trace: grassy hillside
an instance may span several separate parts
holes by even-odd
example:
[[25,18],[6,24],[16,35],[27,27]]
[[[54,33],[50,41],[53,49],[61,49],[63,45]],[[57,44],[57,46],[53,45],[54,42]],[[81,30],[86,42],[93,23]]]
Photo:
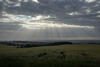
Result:
[[63,45],[61,46],[46,46],[40,47],[24,48],[18,48],[11,46],[0,46],[0,67],[99,67],[100,65],[100,45]]

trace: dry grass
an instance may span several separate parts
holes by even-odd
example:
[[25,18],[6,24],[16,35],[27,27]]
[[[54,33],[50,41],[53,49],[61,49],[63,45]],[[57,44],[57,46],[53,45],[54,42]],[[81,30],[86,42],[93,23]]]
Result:
[[23,67],[41,67],[39,66],[48,67],[46,66],[51,67],[65,67],[67,66],[74,67],[72,66],[76,67],[74,66],[79,67],[99,67],[100,65],[100,45],[95,45],[95,44],[93,45],[70,45],[54,46],[46,46],[40,47],[24,48],[18,48],[11,46],[0,46],[0,67],[20,67],[18,66]]

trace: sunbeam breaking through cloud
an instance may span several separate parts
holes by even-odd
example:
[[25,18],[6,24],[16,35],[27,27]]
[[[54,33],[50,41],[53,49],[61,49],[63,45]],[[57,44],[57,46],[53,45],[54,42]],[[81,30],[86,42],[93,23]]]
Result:
[[73,40],[77,39],[82,40],[80,39],[87,40],[100,40],[100,5],[100,1],[98,0],[0,0],[0,38],[3,38],[1,40],[66,40],[68,39]]
[[[38,15],[34,17],[25,15],[17,15],[9,14],[5,14],[5,15],[7,18],[0,19],[4,22],[12,22],[10,21],[15,22],[21,22],[21,24],[20,25],[25,28],[28,29],[43,29],[51,27],[52,29],[52,27],[55,28],[84,28],[93,29],[96,27],[90,26],[85,26],[77,25],[73,25],[62,23],[57,23],[54,21],[49,21],[44,19],[47,19],[52,18],[52,17],[48,15],[49,16]],[[56,17],[55,16],[55,18],[56,18]]]

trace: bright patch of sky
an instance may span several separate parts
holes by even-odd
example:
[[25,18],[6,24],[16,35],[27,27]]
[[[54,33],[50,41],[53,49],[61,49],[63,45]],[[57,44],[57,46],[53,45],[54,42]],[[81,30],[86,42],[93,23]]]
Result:
[[5,6],[12,7],[21,6],[21,1],[23,0],[16,0],[18,1],[13,0],[15,1],[11,0],[13,1],[9,0],[5,0],[4,3]]
[[85,0],[86,2],[91,3],[97,1],[95,0]]
[[[4,16],[9,17],[7,18],[13,21],[24,21],[22,22],[27,21],[29,22],[30,21],[42,20],[47,19],[52,17],[48,15],[49,16],[42,15],[38,15],[34,17],[26,15],[19,15],[7,14],[7,13],[2,16]],[[16,18],[16,19],[15,20],[15,18]],[[1,20],[2,20],[2,19],[1,18]]]
[[92,26],[84,26],[76,25],[72,25],[60,23],[56,23],[52,21],[47,21],[49,23],[46,23],[46,21],[40,21],[40,22],[31,23],[33,22],[30,23],[22,24],[21,23],[22,27],[23,27],[27,29],[40,29],[53,28],[82,28],[86,29],[84,28],[89,29],[94,29],[94,27]]
[[81,13],[77,12],[72,12],[70,13],[67,14],[73,16],[76,15],[81,15]]
[[97,13],[100,13],[100,11],[97,11]]
[[86,12],[87,14],[91,12],[91,9],[89,8],[85,10],[87,11]]
[[[0,19],[1,21],[6,22],[20,22],[24,24],[20,24],[23,28],[30,29],[44,29],[49,27],[52,28],[83,28],[94,29],[94,27],[92,26],[84,26],[76,25],[72,25],[61,23],[55,23],[55,21],[49,21],[44,19],[47,19],[52,18],[52,17],[48,15],[49,16],[39,15],[35,16],[35,17],[24,15],[17,15],[9,14],[5,14],[6,17],[8,17],[8,18],[4,18]],[[54,18],[56,18],[55,16]]]
[[32,0],[33,2],[38,3],[40,2],[37,0]]
[[96,16],[100,18],[100,15]]

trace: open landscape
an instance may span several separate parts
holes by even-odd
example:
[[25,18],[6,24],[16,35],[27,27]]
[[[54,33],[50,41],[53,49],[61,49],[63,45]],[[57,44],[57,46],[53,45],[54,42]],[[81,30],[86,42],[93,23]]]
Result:
[[0,67],[100,67],[100,0],[0,0]]
[[74,44],[72,45],[68,44],[66,45],[65,43],[64,45],[54,46],[44,46],[38,47],[22,48],[17,48],[14,46],[1,45],[0,48],[0,67],[41,67],[39,66],[44,67],[99,67],[100,65],[100,45],[98,44],[99,45],[93,44]]

